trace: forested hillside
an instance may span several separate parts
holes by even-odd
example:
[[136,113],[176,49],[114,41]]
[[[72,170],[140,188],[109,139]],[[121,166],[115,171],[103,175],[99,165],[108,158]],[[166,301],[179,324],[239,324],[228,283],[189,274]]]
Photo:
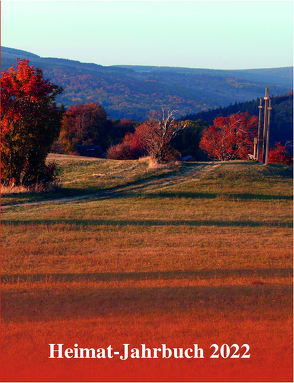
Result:
[[150,110],[158,110],[163,107],[177,111],[177,117],[226,106],[231,103],[248,101],[263,96],[265,87],[269,87],[272,95],[284,94],[292,90],[293,68],[282,68],[234,71],[163,67],[123,66],[111,66],[107,67],[99,65],[70,60],[53,58],[43,58],[32,53],[5,47],[1,47],[1,70],[17,65],[17,58],[29,59],[31,64],[44,70],[44,77],[63,87],[64,91],[57,99],[58,103],[63,103],[66,108],[77,103],[95,102],[104,107],[109,117],[115,119],[125,118],[140,121],[145,120]]
[[[288,94],[271,97],[272,103],[272,107],[270,123],[270,145],[273,146],[277,142],[281,142],[284,146],[288,141],[288,150],[293,151],[293,92],[289,92]],[[251,115],[259,116],[259,109],[258,107],[260,103],[259,99],[241,103],[236,103],[227,107],[219,108],[186,116],[182,119],[188,119],[192,121],[196,121],[200,119],[205,121],[211,125],[214,119],[221,116],[226,117],[239,112],[247,112]],[[263,118],[263,108],[262,110],[262,120]]]

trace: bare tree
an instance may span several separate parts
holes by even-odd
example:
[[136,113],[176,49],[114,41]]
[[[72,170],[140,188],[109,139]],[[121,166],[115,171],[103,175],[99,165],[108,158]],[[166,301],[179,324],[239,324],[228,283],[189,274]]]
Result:
[[162,108],[162,112],[152,112],[149,117],[149,121],[146,121],[136,128],[136,133],[141,137],[146,150],[149,156],[159,162],[166,162],[171,151],[171,140],[182,130],[186,127],[186,123],[175,121],[174,111],[166,111]]

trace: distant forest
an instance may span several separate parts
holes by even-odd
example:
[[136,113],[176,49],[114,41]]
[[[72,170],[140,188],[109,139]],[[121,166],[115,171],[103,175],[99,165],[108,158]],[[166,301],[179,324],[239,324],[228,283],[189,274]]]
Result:
[[71,60],[54,58],[44,58],[32,53],[11,48],[1,47],[1,70],[17,65],[17,58],[30,59],[30,64],[42,69],[45,77],[65,90],[57,99],[57,103],[63,103],[66,109],[75,104],[83,104],[94,101],[105,109],[110,119],[126,119],[138,121],[145,121],[148,117],[148,113],[152,110],[170,109],[176,111],[177,117],[226,106],[235,102],[241,103],[262,96],[266,87],[270,89],[272,95],[285,94],[293,89],[293,67],[265,69],[239,70],[221,70],[190,68],[139,66],[105,66]]

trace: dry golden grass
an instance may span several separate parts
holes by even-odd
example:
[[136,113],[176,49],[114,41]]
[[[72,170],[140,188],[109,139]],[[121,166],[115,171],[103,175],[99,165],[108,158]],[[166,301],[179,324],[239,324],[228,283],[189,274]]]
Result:
[[[86,200],[22,206],[2,210],[2,380],[43,381],[45,376],[48,381],[103,381],[142,380],[159,381],[292,381],[292,181],[285,167],[263,167],[244,163],[224,164],[220,166],[188,164],[178,168],[178,173],[167,171],[149,174],[145,161],[92,161],[68,156],[60,159],[65,167],[64,183],[81,187],[81,178],[88,174],[108,174],[95,180],[98,185],[108,191]],[[169,347],[188,347],[197,342],[205,351],[206,358],[202,360],[130,360],[123,362],[116,360],[68,360],[48,359],[49,343],[62,343],[71,348],[76,342],[81,347],[113,347],[121,351],[123,343],[130,343],[132,347],[139,347],[142,342],[148,347],[159,347],[163,342]],[[209,359],[212,343],[223,344],[250,344],[251,359]],[[120,181],[112,188],[115,179]],[[10,202],[19,200],[17,196]]]
[[166,163],[162,163],[155,159],[151,157],[145,157],[140,161],[145,161],[147,158],[148,162],[148,167],[151,169],[169,169],[175,167],[173,166],[179,165],[179,162]]
[[36,184],[29,187],[23,186],[7,186],[1,185],[1,196],[2,198],[6,196],[27,193],[25,194],[32,193],[36,193],[51,192],[59,188],[58,183],[55,183],[50,185]]

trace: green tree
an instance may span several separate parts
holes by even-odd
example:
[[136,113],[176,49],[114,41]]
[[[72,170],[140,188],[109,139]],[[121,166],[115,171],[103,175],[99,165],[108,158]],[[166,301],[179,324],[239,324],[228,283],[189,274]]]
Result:
[[200,142],[204,129],[209,127],[209,124],[203,120],[199,119],[195,121],[185,120],[186,128],[179,133],[171,142],[175,149],[179,151],[183,156],[192,155],[196,161],[206,160],[207,156],[199,147]]
[[1,183],[7,185],[23,185],[27,186],[32,184],[51,181],[55,167],[51,163],[49,166],[44,163],[54,141],[58,138],[62,114],[55,104],[55,97],[62,92],[62,88],[49,82],[49,80],[44,80],[42,70],[38,69],[33,66],[29,66],[29,60],[19,60],[16,71],[13,66],[8,70],[3,71],[0,82],[1,82]]

